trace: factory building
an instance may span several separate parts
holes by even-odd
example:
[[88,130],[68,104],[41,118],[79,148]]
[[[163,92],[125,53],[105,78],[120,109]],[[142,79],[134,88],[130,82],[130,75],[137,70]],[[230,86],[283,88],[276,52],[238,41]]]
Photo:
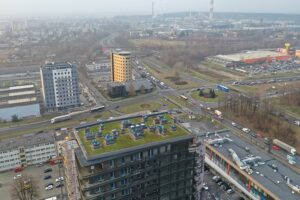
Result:
[[23,85],[21,86],[16,86],[5,88],[0,88],[0,120],[10,121],[15,114],[19,119],[21,118],[35,116],[40,116],[40,108],[39,99],[34,85]]
[[80,100],[79,79],[78,74],[76,66],[70,63],[55,63],[51,62],[44,65],[40,67],[40,71],[42,87],[42,91],[44,103],[44,107],[49,110],[58,110],[70,107],[74,107],[80,105]]
[[131,53],[126,51],[115,51],[111,53],[111,80],[114,82],[124,82],[132,80],[132,66]]
[[56,152],[55,141],[54,137],[52,133],[40,133],[36,134],[25,135],[21,136],[0,141],[0,171],[6,171],[4,170],[14,169],[18,167],[23,167],[47,161],[52,158],[56,156]]

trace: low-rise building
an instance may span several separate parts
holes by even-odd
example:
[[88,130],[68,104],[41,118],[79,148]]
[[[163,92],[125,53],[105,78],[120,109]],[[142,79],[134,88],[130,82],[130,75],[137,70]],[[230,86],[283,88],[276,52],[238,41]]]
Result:
[[91,64],[87,64],[86,67],[88,75],[96,82],[107,82],[111,81],[111,62],[110,64],[109,60],[103,60],[105,61],[95,63],[95,62]]
[[22,118],[32,116],[40,116],[40,108],[39,99],[34,85],[24,85],[20,86],[16,86],[5,88],[0,88],[0,120],[3,120],[10,121],[15,114],[18,118]]
[[25,166],[39,163],[44,162],[56,156],[56,150],[55,141],[53,133],[38,133],[36,134],[25,135],[21,136],[0,141],[0,171],[3,171],[16,168],[17,167],[25,167]]
[[109,95],[114,98],[119,97],[126,97],[130,91],[132,87],[136,93],[148,93],[152,92],[153,88],[154,88],[152,83],[149,80],[145,79],[137,79],[139,80],[134,80],[121,83],[117,82],[112,82],[107,84],[107,90]]

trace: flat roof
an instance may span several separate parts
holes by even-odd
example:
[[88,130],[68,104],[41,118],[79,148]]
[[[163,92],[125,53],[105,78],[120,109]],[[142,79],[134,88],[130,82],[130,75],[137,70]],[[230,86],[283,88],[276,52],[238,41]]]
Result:
[[[164,136],[159,134],[155,132],[150,132],[148,128],[144,130],[144,136],[141,137],[141,139],[134,139],[132,138],[128,128],[125,129],[125,134],[121,134],[121,122],[124,120],[130,120],[131,123],[136,124],[142,124],[142,116],[138,115],[124,118],[120,118],[115,120],[109,120],[105,121],[91,124],[83,126],[75,127],[75,135],[78,142],[81,148],[86,155],[85,159],[94,158],[100,155],[115,152],[119,152],[123,150],[127,150],[136,147],[143,147],[146,145],[158,142],[167,141],[170,139],[178,138],[186,136],[191,136],[189,132],[185,129],[177,124],[175,124],[176,130],[174,131],[170,129],[173,124],[173,120],[168,113],[160,113],[148,115],[148,121],[143,123],[148,127],[155,125],[153,121],[157,116],[163,116],[169,121],[163,125],[166,131],[166,135]],[[101,122],[104,125],[104,129],[100,138],[96,137],[96,140],[101,143],[100,149],[94,149],[92,145],[92,140],[87,140],[85,137],[85,128],[90,128],[91,132],[95,135],[99,130],[99,126]],[[118,138],[115,140],[115,144],[106,145],[104,139],[105,135],[110,134],[114,129],[118,130],[119,134]]]
[[222,55],[218,55],[215,57],[222,59],[230,61],[236,62],[248,59],[253,59],[262,58],[271,57],[282,56],[287,55],[279,52],[263,50],[259,50],[261,51],[248,51],[234,54]]
[[12,150],[17,149],[21,146],[27,147],[31,147],[35,145],[49,143],[53,143],[55,142],[54,133],[48,132],[44,133],[42,133],[30,134],[12,138],[7,139],[0,141],[0,152]]
[[9,87],[9,90],[16,90],[25,89],[34,88],[34,85],[24,85],[20,86],[15,86]]
[[[233,142],[228,142],[218,146],[213,147],[221,154],[228,159],[235,163],[232,158],[231,153],[227,150],[231,149],[235,151],[238,156],[241,160],[245,159],[249,155],[257,156],[261,157],[260,161],[264,162],[266,164],[250,167],[254,171],[250,176],[281,199],[288,200],[300,200],[300,194],[297,193],[293,194],[291,193],[292,189],[287,186],[284,176],[286,176],[291,179],[293,184],[300,186],[300,175],[296,172],[271,156],[265,152],[257,148],[251,144],[243,140],[232,133],[228,131],[228,132],[219,133],[218,135],[222,137],[229,137]],[[214,134],[210,134],[207,138],[204,134],[202,137],[204,139],[211,139],[218,138],[218,136]],[[278,167],[278,171],[275,173],[271,166],[273,163]],[[246,150],[245,147],[249,147],[249,151]]]
[[32,84],[30,84],[28,85],[12,86],[13,87],[0,88],[0,92],[6,92],[4,93],[10,92],[16,90],[21,90],[32,89],[36,87]]
[[8,100],[7,103],[8,104],[12,105],[13,104],[27,103],[32,102],[34,102],[38,99],[35,97],[27,97],[29,98],[16,99]]
[[10,97],[20,96],[27,95],[35,94],[35,90],[30,90],[28,91],[15,92],[11,92],[7,95]]

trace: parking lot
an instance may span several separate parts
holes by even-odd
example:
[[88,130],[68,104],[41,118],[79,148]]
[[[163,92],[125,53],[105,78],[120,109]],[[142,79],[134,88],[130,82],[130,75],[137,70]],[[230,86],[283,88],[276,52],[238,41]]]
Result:
[[[43,199],[51,197],[60,195],[63,190],[64,195],[66,192],[65,187],[56,188],[57,183],[55,179],[59,177],[60,177],[59,166],[60,165],[54,165],[52,166],[48,164],[44,165],[39,167],[35,166],[31,166],[24,169],[22,172],[16,173],[12,170],[0,173],[0,185],[1,183],[0,192],[0,199],[7,200],[12,200],[10,196],[11,187],[10,186],[13,182],[13,177],[17,175],[18,174],[25,174],[31,176],[35,181],[36,179],[37,184],[39,187],[40,199]],[[50,190],[45,191],[45,185],[52,183],[53,183],[54,187]],[[52,170],[51,172],[45,173],[44,174],[44,170],[48,169],[51,168]],[[44,177],[48,175],[51,175],[51,178],[44,180]],[[61,173],[62,175],[63,173],[63,168],[60,169]]]
[[204,182],[205,182],[206,189],[204,189],[202,195],[203,199],[205,199],[210,200],[208,199],[217,200],[241,200],[240,195],[230,184],[223,181],[223,183],[228,185],[234,192],[230,194],[228,194],[224,187],[225,186],[218,185],[218,183],[213,180],[214,175],[215,176],[211,171],[207,170],[205,170]]
[[247,65],[243,65],[236,67],[240,70],[242,70],[244,71],[250,75],[262,75],[282,73],[293,72],[297,71],[300,67],[300,65],[298,61],[273,61],[275,62],[259,64]]

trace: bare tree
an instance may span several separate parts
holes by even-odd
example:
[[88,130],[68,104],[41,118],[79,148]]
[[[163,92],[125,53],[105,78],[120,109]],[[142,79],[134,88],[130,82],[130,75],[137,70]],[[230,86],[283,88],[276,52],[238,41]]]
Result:
[[129,91],[128,92],[130,97],[136,96],[136,91],[132,83],[129,85],[129,90],[128,88]]
[[145,86],[143,85],[141,85],[140,90],[141,94],[145,94],[146,93],[145,90]]
[[38,183],[30,176],[25,174],[22,174],[22,177],[19,177],[15,179],[11,185],[11,189],[10,196],[15,200],[35,200],[39,199],[39,195],[40,196]]

